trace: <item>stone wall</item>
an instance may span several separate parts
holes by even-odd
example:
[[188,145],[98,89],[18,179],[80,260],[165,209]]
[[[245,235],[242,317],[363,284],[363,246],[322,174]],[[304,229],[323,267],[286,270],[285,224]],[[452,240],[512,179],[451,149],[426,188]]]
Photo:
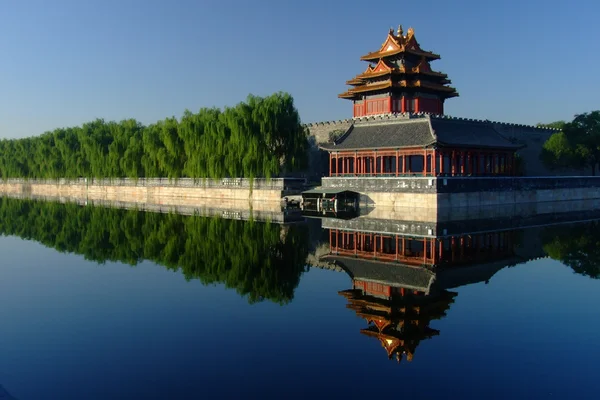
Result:
[[252,183],[247,179],[201,180],[183,179],[170,181],[166,179],[145,179],[135,180],[127,179],[101,180],[87,179],[65,180],[30,180],[10,179],[5,181],[0,181],[0,193],[21,194],[30,196],[75,198],[93,201],[128,202],[168,205],[191,206],[198,204],[199,199],[213,199],[215,204],[233,200],[241,201],[274,202],[279,203],[284,195],[299,192],[303,180],[276,179],[268,180],[256,179]]
[[411,193],[409,194],[421,193],[426,194],[437,193],[438,178],[429,177],[392,177],[388,178],[378,177],[329,177],[322,180],[322,188],[329,188],[338,189],[342,188],[355,191],[366,194],[378,192],[401,193]]
[[361,207],[368,206],[399,208],[450,208],[473,207],[561,201],[588,200],[600,199],[600,177],[582,177],[449,177],[445,178],[419,177],[378,178],[371,177],[323,178],[322,187],[326,189],[337,189],[353,191],[359,193]]
[[305,173],[310,180],[317,181],[328,175],[329,169],[329,157],[327,152],[318,148],[319,144],[330,142],[330,135],[332,132],[345,133],[353,123],[353,119],[312,123],[305,125],[309,132],[309,140],[310,146],[309,155],[309,168]]

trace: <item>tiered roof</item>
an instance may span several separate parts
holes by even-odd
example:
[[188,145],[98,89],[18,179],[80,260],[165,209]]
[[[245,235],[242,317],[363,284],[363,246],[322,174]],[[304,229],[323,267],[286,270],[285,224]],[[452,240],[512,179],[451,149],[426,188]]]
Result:
[[[427,295],[420,293],[414,294],[408,290],[405,295],[395,294],[390,298],[381,298],[359,289],[353,289],[338,292],[348,300],[347,308],[351,309],[360,317],[365,319],[370,326],[361,330],[362,334],[378,339],[390,359],[395,356],[399,362],[406,353],[407,360],[411,361],[418,345],[423,340],[428,339],[439,334],[439,330],[433,329],[429,326],[431,321],[443,318],[458,293],[443,291]],[[397,282],[380,282],[395,288],[404,288]]]
[[395,88],[405,91],[410,90],[434,93],[444,98],[459,96],[454,87],[445,86],[451,83],[446,74],[431,70],[430,61],[440,59],[439,55],[431,52],[422,50],[414,35],[414,30],[410,28],[405,36],[401,26],[396,34],[391,28],[386,39],[379,50],[366,54],[360,59],[371,63],[364,72],[345,82],[354,87],[339,95],[339,98],[356,99],[363,93]]

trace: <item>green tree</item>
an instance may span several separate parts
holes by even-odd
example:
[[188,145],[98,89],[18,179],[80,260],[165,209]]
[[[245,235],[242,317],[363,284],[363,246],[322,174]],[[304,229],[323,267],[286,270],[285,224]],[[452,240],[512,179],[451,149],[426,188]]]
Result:
[[307,162],[308,134],[302,125],[292,97],[286,93],[276,93],[267,97],[248,96],[247,101],[224,110],[204,108],[195,113],[186,110],[181,119],[169,118],[146,127],[132,119],[116,122],[99,119],[77,127],[60,129],[27,139],[0,141],[0,175],[3,179],[16,177],[33,178],[70,178],[81,177],[114,178],[164,177],[173,178],[272,177],[305,168]]
[[568,123],[565,121],[559,120],[561,121],[557,121],[549,123],[539,123],[536,125],[537,127],[548,128],[558,129],[563,130],[565,125]]
[[600,111],[593,111],[593,112],[576,115],[573,121],[565,124],[561,121],[554,123],[563,130],[554,134],[544,144],[542,152],[540,156],[545,165],[551,168],[591,168],[592,175],[596,175],[596,169],[600,161]]

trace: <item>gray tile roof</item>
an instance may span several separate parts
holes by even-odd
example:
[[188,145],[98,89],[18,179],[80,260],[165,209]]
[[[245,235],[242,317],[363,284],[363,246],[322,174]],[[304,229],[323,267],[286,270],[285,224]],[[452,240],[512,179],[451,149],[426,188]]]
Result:
[[521,147],[507,139],[494,129],[493,124],[483,121],[472,121],[456,119],[449,119],[430,117],[431,125],[437,139],[437,143],[441,145],[451,146],[472,147],[500,148],[515,149]]
[[428,292],[435,279],[435,274],[426,268],[410,266],[399,263],[383,262],[340,256],[329,255],[322,257],[323,260],[334,261],[342,266],[351,277],[351,278],[380,283],[396,287],[401,287]]
[[418,118],[395,121],[357,122],[340,138],[334,143],[320,145],[324,150],[349,150],[415,147],[424,147],[434,145],[459,147],[516,149],[522,146],[513,143],[496,131],[491,123],[484,121],[473,121],[457,119],[451,119],[428,116]]
[[417,120],[384,122],[375,122],[357,123],[350,127],[349,131],[334,144],[323,145],[323,148],[338,150],[371,149],[380,148],[413,147],[419,147],[429,145],[434,143],[435,139],[432,134],[428,120],[424,119]]

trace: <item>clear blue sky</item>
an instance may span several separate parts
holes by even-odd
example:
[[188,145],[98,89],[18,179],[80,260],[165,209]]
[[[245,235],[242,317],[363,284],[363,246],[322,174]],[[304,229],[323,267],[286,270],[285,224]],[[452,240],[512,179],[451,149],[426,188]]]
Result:
[[57,127],[76,125],[100,117],[111,121],[132,117],[146,123],[202,107],[234,105],[250,94],[265,95],[281,90],[292,93],[304,123],[351,117],[351,102],[336,97],[347,88],[344,81],[363,71],[367,64],[358,60],[362,54],[378,49],[391,26],[413,27],[423,48],[440,54],[442,59],[433,63],[433,68],[448,74],[461,96],[446,102],[446,114],[523,123],[571,119],[574,114],[600,108],[600,78],[596,70],[600,60],[600,2],[593,0],[511,0],[492,2],[476,0],[404,1],[395,0],[367,1],[321,1],[163,0],[0,0],[0,137],[34,136]]

